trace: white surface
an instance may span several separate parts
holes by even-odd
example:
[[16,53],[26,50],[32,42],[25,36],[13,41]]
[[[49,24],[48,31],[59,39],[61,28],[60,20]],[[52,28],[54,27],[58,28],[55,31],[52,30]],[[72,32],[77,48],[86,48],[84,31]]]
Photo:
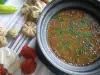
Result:
[[[8,0],[5,5],[11,5],[16,7],[20,9],[16,12],[17,13],[7,15],[1,14],[0,15],[0,25],[2,25],[4,29],[5,33],[6,36],[7,31],[12,28],[18,28],[16,29],[20,32],[21,28],[22,27],[24,23],[24,19],[22,15],[21,16],[21,12],[20,12],[23,5],[24,0]],[[36,38],[33,39],[25,36],[21,33],[18,34],[20,35],[14,40],[10,39],[8,40],[9,42],[7,46],[5,46],[11,49],[18,54],[20,53],[21,49],[24,45],[29,43],[30,48],[31,47],[35,47]],[[36,71],[31,75],[53,75],[51,71],[49,71],[38,59],[37,61],[37,67]],[[13,75],[23,75],[21,72],[21,70],[19,70]]]
[[[20,33],[20,30],[23,24],[24,24],[24,20],[22,15],[21,15],[20,11],[23,5],[24,0],[8,0],[6,3],[6,5],[12,5],[20,9],[16,12],[16,13],[8,15],[1,15],[0,13],[0,25],[3,25],[5,31],[5,35],[7,31],[11,28],[17,28],[19,31]],[[19,54],[21,49],[24,45],[29,43],[29,46],[34,48],[35,46],[36,38],[32,39],[23,35],[21,32],[19,35],[15,40],[9,39],[9,43],[8,43],[7,47],[11,48],[11,49],[15,51],[13,52],[17,52],[15,53]],[[31,75],[55,75],[50,71],[38,60],[37,61],[37,67],[36,71]],[[13,75],[23,75],[21,72],[21,70],[19,70]]]

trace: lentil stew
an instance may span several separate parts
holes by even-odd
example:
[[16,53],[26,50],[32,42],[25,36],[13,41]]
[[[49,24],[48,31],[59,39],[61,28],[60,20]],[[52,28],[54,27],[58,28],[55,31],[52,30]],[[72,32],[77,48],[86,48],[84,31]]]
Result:
[[57,13],[52,17],[48,24],[47,33],[48,37],[47,35],[48,43],[53,52],[63,61],[69,64],[80,66],[88,65],[89,64],[95,61],[99,58],[100,54],[100,26],[98,22],[89,14],[81,10],[75,10],[71,9],[73,10],[64,10]]

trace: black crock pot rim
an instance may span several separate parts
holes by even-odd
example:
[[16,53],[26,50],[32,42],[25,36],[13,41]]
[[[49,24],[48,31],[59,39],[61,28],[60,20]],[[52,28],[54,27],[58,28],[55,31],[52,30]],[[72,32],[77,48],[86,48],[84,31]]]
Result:
[[[38,42],[41,49],[44,49],[43,44],[41,43],[40,34],[42,32],[40,31],[41,29],[40,29],[41,27],[40,27],[44,18],[44,16],[46,16],[46,12],[49,11],[49,9],[51,9],[53,4],[60,2],[60,1],[62,1],[62,0],[53,1],[51,4],[49,4],[49,6],[46,9],[45,8],[40,17],[38,22],[38,27],[37,27],[37,39],[38,39]],[[44,54],[44,52],[42,51],[45,57],[47,58],[47,60],[49,60],[51,64],[52,63],[55,67],[59,68],[61,70],[62,70],[61,67],[59,67],[51,61],[51,59],[47,57],[48,55]],[[70,71],[70,74],[72,71],[71,70],[68,70],[67,72]],[[76,0],[76,1],[79,1],[79,0]],[[68,1],[68,0],[65,0]],[[70,0],[73,1],[73,0]],[[75,0],[74,0],[75,1]],[[99,70],[100,71],[100,70]],[[66,71],[65,72],[66,72]],[[74,73],[75,73],[75,72]],[[92,73],[93,73],[93,72]]]

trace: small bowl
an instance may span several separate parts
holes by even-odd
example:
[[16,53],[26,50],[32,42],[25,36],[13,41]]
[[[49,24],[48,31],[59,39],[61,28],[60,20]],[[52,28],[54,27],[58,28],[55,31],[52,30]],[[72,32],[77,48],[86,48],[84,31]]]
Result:
[[38,50],[37,51],[39,55],[39,57],[42,61],[43,62],[48,66],[49,66],[49,67],[52,71],[57,72],[60,74],[61,72],[61,75],[71,74],[84,75],[89,75],[87,74],[91,75],[95,73],[100,72],[100,59],[99,59],[96,61],[88,65],[82,66],[76,66],[70,65],[66,63],[65,63],[58,58],[53,51],[49,48],[47,36],[47,31],[48,23],[52,17],[54,15],[58,12],[65,9],[77,9],[82,10],[88,13],[89,14],[91,14],[98,22],[99,24],[100,22],[99,23],[100,17],[100,4],[99,2],[95,0],[96,1],[92,0],[55,0],[53,1],[45,8],[40,17],[38,21],[37,32],[37,44],[38,42],[37,46]]

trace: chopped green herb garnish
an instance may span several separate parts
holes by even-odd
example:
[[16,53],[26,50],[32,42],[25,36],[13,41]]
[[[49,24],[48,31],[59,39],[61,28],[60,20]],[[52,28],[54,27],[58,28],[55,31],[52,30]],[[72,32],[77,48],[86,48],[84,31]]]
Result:
[[56,20],[57,18],[59,21],[60,16],[59,18],[59,14],[57,14],[56,16]]
[[84,50],[83,47],[82,48],[78,48],[76,51],[77,56],[81,55],[82,54]]
[[88,40],[85,40],[84,47],[86,50],[89,50],[91,46],[90,40],[86,39]]
[[71,41],[61,41],[58,46],[58,50],[62,50],[63,46],[65,50],[70,50],[69,47],[71,43]]
[[92,33],[90,32],[85,32],[84,34],[88,39],[92,39],[93,37]]
[[62,37],[68,32],[67,29],[68,28],[60,28],[56,30],[58,35],[61,37]]
[[66,29],[73,35],[76,35],[76,33],[73,29],[69,28]]
[[60,23],[63,23],[64,21],[65,20],[61,18],[60,21]]
[[66,40],[66,45],[69,47],[71,45],[71,41],[69,39],[67,42]]
[[58,50],[61,51],[62,49],[62,43],[60,42],[58,46]]

